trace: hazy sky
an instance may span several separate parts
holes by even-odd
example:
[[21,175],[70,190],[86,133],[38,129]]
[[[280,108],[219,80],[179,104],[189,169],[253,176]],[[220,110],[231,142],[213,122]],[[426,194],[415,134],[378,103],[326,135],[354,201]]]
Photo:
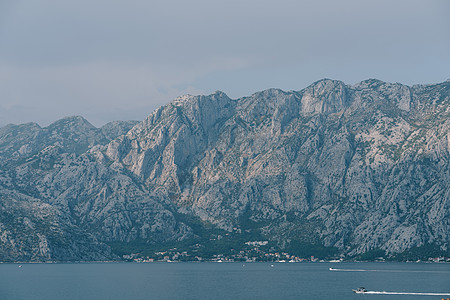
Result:
[[338,79],[350,84],[369,78],[406,84],[442,82],[450,77],[450,0],[345,0],[301,1],[229,0],[225,1],[203,0],[126,0],[0,0],[0,124],[32,122],[45,126],[64,116],[81,115],[98,127],[111,120],[144,119],[155,108],[182,94],[207,94],[220,89],[234,99],[273,87],[289,90],[300,90],[315,81],[324,78]]

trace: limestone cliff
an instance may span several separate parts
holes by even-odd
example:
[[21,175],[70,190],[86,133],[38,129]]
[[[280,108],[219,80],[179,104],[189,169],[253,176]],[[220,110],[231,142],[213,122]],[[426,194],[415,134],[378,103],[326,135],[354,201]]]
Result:
[[[293,242],[315,243],[337,248],[341,254],[354,255],[378,248],[395,253],[433,243],[446,251],[450,237],[449,205],[450,193],[449,149],[450,145],[450,82],[430,85],[407,86],[368,79],[351,87],[339,81],[324,79],[300,91],[267,90],[239,99],[231,99],[221,92],[206,96],[183,96],[156,110],[140,123],[110,123],[99,130],[80,117],[66,118],[43,129],[36,124],[9,125],[0,129],[0,214],[0,259],[69,260],[114,257],[103,242],[145,240],[150,243],[187,240],[200,233],[180,216],[190,215],[228,231],[247,228],[251,224],[252,230],[283,247]],[[69,249],[71,254],[63,257],[63,249]]]

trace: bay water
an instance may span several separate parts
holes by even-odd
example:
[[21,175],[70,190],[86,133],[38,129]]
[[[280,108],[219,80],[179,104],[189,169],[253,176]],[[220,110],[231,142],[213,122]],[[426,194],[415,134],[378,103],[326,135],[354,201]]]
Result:
[[[35,299],[106,299],[110,300],[121,299],[280,299],[389,299],[395,300],[408,299],[435,299],[450,298],[450,263],[255,263],[204,263],[74,263],[42,264],[0,264],[0,299],[10,300]],[[356,294],[351,291],[362,286],[375,294]],[[386,291],[394,294],[376,293]],[[448,296],[438,294],[448,292]]]

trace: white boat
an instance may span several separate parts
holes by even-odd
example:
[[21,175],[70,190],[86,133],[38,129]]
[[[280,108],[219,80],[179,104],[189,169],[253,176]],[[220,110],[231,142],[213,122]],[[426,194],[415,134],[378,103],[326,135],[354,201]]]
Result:
[[367,292],[367,290],[363,287],[359,287],[359,288],[355,290],[356,289],[352,289],[353,292],[359,294],[363,294]]

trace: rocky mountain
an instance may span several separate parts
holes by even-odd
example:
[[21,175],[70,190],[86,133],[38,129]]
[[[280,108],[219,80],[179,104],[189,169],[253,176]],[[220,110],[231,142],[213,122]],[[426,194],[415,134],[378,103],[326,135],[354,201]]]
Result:
[[188,243],[211,233],[204,228],[212,228],[237,237],[242,233],[267,240],[281,249],[295,249],[310,246],[334,249],[336,254],[351,256],[378,251],[393,255],[425,246],[448,252],[450,236],[449,206],[450,192],[449,150],[450,146],[450,81],[429,85],[406,86],[368,79],[351,87],[339,81],[324,79],[300,91],[267,90],[239,99],[231,99],[221,92],[206,96],[182,96],[155,111],[141,123],[114,122],[98,129],[80,117],[65,118],[43,129],[36,124],[9,125],[0,129],[0,260],[84,260],[115,259],[115,254],[109,246],[115,243],[130,245],[137,242],[152,245],[168,243]]

